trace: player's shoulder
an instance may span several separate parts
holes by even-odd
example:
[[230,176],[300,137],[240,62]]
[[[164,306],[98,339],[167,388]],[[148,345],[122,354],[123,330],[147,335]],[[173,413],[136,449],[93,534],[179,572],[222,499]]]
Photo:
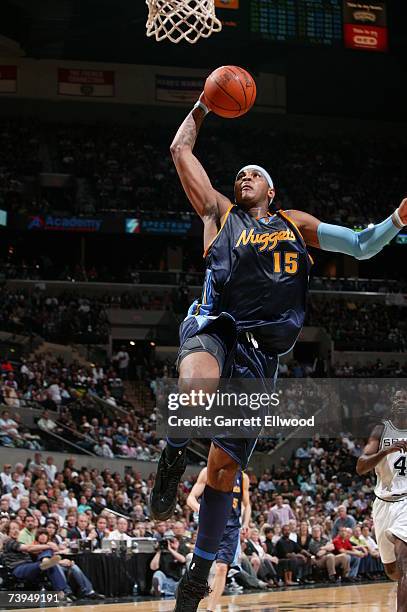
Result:
[[387,422],[385,421],[384,421],[380,423],[377,423],[371,431],[370,436],[368,436],[372,439],[380,440],[383,434]]

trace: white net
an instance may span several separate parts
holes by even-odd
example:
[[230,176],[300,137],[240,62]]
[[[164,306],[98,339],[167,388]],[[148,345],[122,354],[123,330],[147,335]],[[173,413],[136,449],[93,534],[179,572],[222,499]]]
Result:
[[146,0],[149,10],[148,20],[146,25],[147,29],[147,36],[155,36],[157,42],[168,38],[171,42],[176,43],[185,40],[192,44],[197,42],[200,37],[207,38],[214,32],[218,32],[222,29],[222,25],[215,13],[215,0]]

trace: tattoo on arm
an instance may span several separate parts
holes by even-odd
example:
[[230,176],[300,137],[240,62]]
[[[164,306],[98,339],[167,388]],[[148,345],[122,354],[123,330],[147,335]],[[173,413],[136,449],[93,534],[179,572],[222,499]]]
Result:
[[199,107],[191,111],[179,128],[172,144],[172,148],[187,146],[193,148],[196,142],[197,137],[205,116],[203,112]]

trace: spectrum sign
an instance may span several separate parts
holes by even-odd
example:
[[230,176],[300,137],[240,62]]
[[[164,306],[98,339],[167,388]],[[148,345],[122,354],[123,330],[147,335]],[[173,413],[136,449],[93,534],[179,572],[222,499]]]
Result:
[[30,217],[27,226],[27,230],[58,231],[83,232],[100,232],[103,221],[102,219],[75,217],[58,217],[51,215],[38,215]]

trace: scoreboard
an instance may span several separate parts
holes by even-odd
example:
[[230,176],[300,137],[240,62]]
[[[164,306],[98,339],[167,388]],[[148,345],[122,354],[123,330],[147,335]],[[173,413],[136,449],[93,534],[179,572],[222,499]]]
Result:
[[386,2],[377,0],[215,0],[216,11],[223,24],[223,30],[220,37],[249,41],[260,40],[278,43],[292,43],[300,45],[327,47],[341,47],[372,51],[388,51],[388,38],[386,8]]
[[250,0],[249,26],[251,35],[257,38],[278,42],[292,42],[301,44],[322,45],[333,46],[342,44],[343,36],[343,19],[342,15],[343,7],[343,0]]

